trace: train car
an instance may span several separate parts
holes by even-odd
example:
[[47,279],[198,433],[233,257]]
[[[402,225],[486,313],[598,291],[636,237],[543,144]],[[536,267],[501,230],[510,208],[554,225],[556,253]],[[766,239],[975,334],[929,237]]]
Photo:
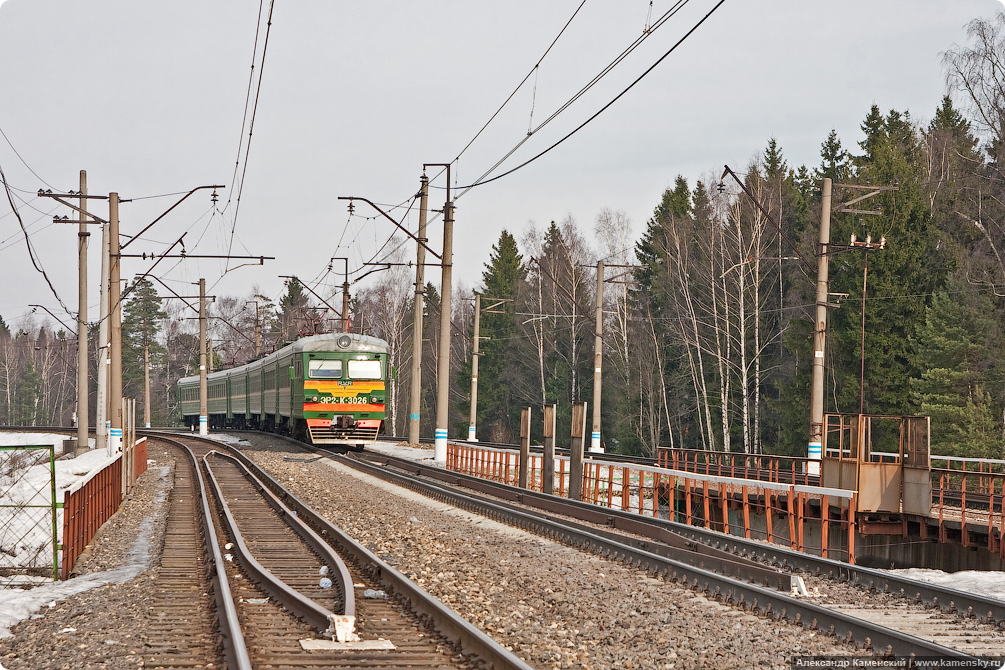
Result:
[[[388,368],[388,344],[377,338],[361,335],[341,333],[305,337],[263,358],[242,366],[209,374],[207,381],[208,420],[211,428],[249,428],[292,435],[315,444],[350,445],[359,449],[374,441],[384,428],[387,379],[394,373]],[[177,390],[180,410],[186,425],[198,427],[200,403],[198,375],[179,379]]]

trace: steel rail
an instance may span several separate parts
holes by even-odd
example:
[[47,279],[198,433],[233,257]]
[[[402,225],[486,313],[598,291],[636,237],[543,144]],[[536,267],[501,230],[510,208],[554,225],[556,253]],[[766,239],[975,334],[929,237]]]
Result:
[[948,612],[957,612],[999,624],[1005,622],[1005,602],[998,600],[888,573],[875,569],[802,553],[780,545],[774,545],[722,533],[665,519],[660,519],[554,496],[419,464],[415,462],[365,451],[362,456],[370,460],[385,460],[409,471],[421,468],[424,476],[475,489],[495,496],[517,501],[525,505],[576,517],[643,535],[651,535],[653,531],[645,528],[664,529],[690,540],[723,549],[737,555],[754,557],[780,566],[825,575],[865,587],[883,591],[902,592],[908,597]]
[[212,581],[219,615],[220,633],[223,642],[225,666],[237,670],[252,670],[252,664],[234,602],[222,553],[220,549],[215,526],[209,505],[205,483],[197,458],[189,448],[176,440],[160,436],[159,438],[181,449],[188,458],[198,484],[199,509],[202,521],[204,538],[209,560],[212,564]]
[[[353,581],[345,564],[330,546],[284,505],[252,474],[242,462],[229,455],[213,450],[202,457],[203,467],[212,484],[214,493],[220,505],[222,518],[227,531],[233,539],[235,553],[258,584],[293,614],[303,619],[319,631],[330,633],[341,641],[345,641],[347,634],[354,633],[355,611]],[[248,547],[226,500],[219,482],[209,463],[209,456],[216,456],[233,462],[260,492],[268,503],[279,513],[283,521],[293,529],[330,567],[334,566],[343,596],[344,606],[342,616],[336,614],[290,587],[256,559]]]
[[[569,527],[564,521],[550,520],[425,481],[421,481],[354,458],[336,455],[335,460],[385,480],[392,481],[436,499],[549,536],[559,538],[564,542],[666,577],[729,603],[813,629],[822,629],[838,637],[858,641],[882,653],[887,651],[899,655],[936,655],[948,658],[970,659],[975,658],[962,652],[893,630],[755,585],[743,582],[608,539],[597,534]],[[443,470],[418,466],[425,470]]]
[[[452,610],[312,509],[286,489],[246,455],[226,443],[195,435],[186,435],[186,438],[208,442],[227,451],[246,466],[270,490],[313,529],[336,544],[361,567],[366,570],[389,591],[408,601],[414,613],[427,619],[440,634],[459,645],[463,652],[478,656],[495,670],[535,670],[531,666]],[[282,435],[269,435],[311,451],[316,451],[313,446]],[[161,438],[162,434],[151,429],[137,432]]]

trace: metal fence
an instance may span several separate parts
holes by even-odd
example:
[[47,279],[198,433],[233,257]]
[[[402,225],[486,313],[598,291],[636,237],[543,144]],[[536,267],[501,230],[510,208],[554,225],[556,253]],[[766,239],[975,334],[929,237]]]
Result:
[[57,530],[57,509],[62,506],[56,503],[55,450],[53,445],[33,446],[0,446],[0,588],[19,588],[58,577],[59,549]]

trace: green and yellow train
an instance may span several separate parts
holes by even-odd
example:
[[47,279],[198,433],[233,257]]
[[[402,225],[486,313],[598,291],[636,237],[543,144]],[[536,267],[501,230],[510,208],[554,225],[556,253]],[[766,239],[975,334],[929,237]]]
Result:
[[[362,448],[383,432],[387,381],[390,373],[387,342],[374,337],[341,333],[305,337],[265,357],[242,366],[209,374],[207,388],[208,425],[213,428],[247,428],[287,434],[316,444],[347,445]],[[200,417],[200,380],[197,375],[178,380],[179,405],[186,425],[198,429]]]

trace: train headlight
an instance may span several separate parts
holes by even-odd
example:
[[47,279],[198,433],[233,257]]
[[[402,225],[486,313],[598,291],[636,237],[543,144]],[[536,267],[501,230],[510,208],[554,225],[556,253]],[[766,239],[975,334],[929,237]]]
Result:
[[371,403],[374,404],[382,404],[382,400],[380,398],[376,397],[371,397]]
[[316,395],[312,397],[312,402],[317,402],[318,400],[318,395],[317,397]]

